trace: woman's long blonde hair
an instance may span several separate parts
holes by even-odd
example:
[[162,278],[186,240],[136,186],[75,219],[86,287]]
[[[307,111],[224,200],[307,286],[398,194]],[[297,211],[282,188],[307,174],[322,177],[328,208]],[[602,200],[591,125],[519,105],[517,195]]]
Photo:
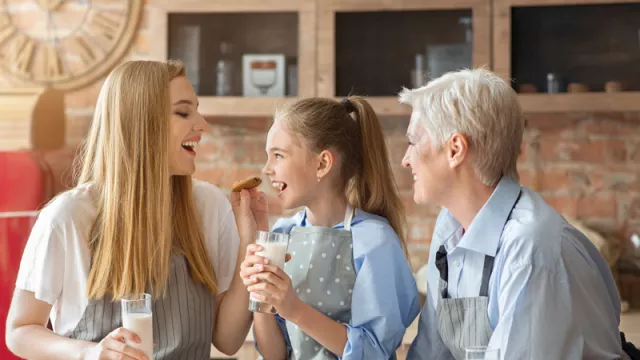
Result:
[[107,294],[118,300],[128,293],[151,291],[154,296],[164,295],[169,274],[171,252],[183,252],[189,265],[192,278],[208,287],[215,294],[217,287],[216,278],[207,254],[202,227],[193,200],[191,176],[171,176],[169,172],[170,97],[169,82],[176,77],[185,76],[185,68],[181,62],[129,61],[115,68],[105,81],[99,95],[92,124],[86,142],[82,145],[81,168],[78,185],[92,183],[92,191],[97,209],[97,216],[92,229],[89,246],[92,260],[87,289],[89,298],[100,298]]

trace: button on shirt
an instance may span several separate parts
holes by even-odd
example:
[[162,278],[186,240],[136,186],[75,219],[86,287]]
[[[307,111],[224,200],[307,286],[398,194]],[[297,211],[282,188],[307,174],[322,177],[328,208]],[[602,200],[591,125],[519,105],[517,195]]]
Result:
[[494,331],[488,346],[500,349],[501,359],[615,359],[622,353],[619,331],[620,299],[611,272],[604,260],[590,241],[573,227],[537,194],[509,179],[504,177],[465,233],[459,223],[445,208],[439,215],[433,235],[428,263],[427,298],[420,317],[418,333],[408,353],[407,360],[454,359],[440,338],[436,312],[438,293],[439,274],[434,262],[437,249],[443,244],[448,252],[447,259],[449,264],[448,291],[452,298],[476,297],[479,293],[485,255],[496,256],[489,284],[488,318]]

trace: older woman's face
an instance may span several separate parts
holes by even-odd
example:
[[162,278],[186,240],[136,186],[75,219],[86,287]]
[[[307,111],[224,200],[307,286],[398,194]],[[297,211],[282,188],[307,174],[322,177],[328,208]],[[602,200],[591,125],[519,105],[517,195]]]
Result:
[[428,135],[425,129],[419,122],[419,114],[415,112],[411,114],[411,119],[407,133],[408,141],[408,148],[402,161],[402,165],[406,168],[411,169],[414,179],[414,202],[418,204],[427,204],[442,205],[442,197],[447,195],[449,189],[451,173],[451,169],[448,163],[445,150],[435,150],[435,147],[430,143]]

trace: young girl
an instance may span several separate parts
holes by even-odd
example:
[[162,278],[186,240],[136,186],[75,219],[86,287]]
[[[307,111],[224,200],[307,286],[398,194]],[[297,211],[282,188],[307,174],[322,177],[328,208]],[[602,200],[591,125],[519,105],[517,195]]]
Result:
[[[407,260],[403,227],[404,213],[393,179],[384,138],[379,122],[371,106],[361,97],[350,97],[339,103],[330,99],[312,98],[298,101],[277,114],[267,137],[268,161],[263,171],[277,189],[284,209],[305,208],[291,218],[280,219],[271,231],[290,233],[288,252],[292,257],[282,270],[254,254],[262,248],[255,244],[249,246],[240,270],[243,280],[256,299],[274,306],[277,316],[254,312],[254,331],[258,349],[265,359],[393,359],[406,329],[419,313],[420,307],[416,285]],[[254,214],[255,218],[264,224],[263,214]]]
[[[198,100],[181,63],[169,62],[136,61],[125,63],[114,70],[105,81],[99,96],[91,129],[83,152],[81,176],[76,187],[60,195],[42,210],[25,248],[7,323],[7,343],[10,350],[21,358],[38,359],[146,359],[145,354],[128,344],[139,342],[139,335],[123,329],[119,299],[130,293],[148,292],[153,295],[153,340],[155,344],[154,359],[209,359],[212,341],[221,352],[233,355],[242,344],[251,325],[251,313],[247,310],[249,294],[237,275],[246,244],[253,239],[238,234],[233,210],[250,207],[249,198],[234,197],[235,209],[219,189],[207,183],[192,180],[191,175],[195,170],[195,150],[207,123],[197,111]],[[254,210],[260,211],[260,202],[252,201]],[[54,331],[45,327],[50,317]]]

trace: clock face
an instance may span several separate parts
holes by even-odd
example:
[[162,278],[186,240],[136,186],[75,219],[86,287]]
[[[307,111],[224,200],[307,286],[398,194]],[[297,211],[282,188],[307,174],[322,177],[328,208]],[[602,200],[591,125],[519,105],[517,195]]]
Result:
[[136,31],[143,5],[143,0],[0,0],[0,64],[6,71],[28,83],[40,86],[49,86],[61,89],[75,89],[91,83],[101,77],[113,68],[127,51]]

